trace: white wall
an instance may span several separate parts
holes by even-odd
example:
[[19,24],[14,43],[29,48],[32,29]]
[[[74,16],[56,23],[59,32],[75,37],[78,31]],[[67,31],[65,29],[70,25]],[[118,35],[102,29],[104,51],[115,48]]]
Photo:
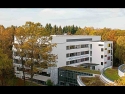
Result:
[[[52,41],[52,43],[57,43],[57,47],[55,49],[54,47],[52,53],[57,55],[58,56],[57,63],[57,67],[67,66],[66,65],[66,61],[69,61],[79,59],[85,57],[89,57],[89,54],[87,55],[76,56],[72,57],[67,57],[66,59],[66,54],[69,53],[78,52],[85,51],[89,51],[89,48],[84,48],[76,49],[66,50],[66,46],[74,45],[89,44],[90,41],[78,41],[70,42],[66,42],[66,39],[75,39],[88,38],[92,38],[93,41],[97,40],[101,40],[101,37],[99,36],[90,36],[76,35],[54,35]],[[70,64],[69,66],[76,66],[83,63],[89,63],[89,61],[84,61],[86,62],[82,62],[74,64]]]
[[[113,47],[112,50],[112,56],[110,51],[109,55],[107,51],[110,50],[111,52],[111,47],[108,47],[109,42],[111,44],[112,42],[112,46],[113,45],[112,41],[105,41],[103,42],[90,42],[91,45],[92,43],[92,63],[100,64],[94,68],[97,70],[99,70],[97,69],[101,70],[106,67],[111,66],[112,66],[113,62],[112,60],[111,62],[111,55],[113,59]],[[109,57],[110,55],[110,60],[107,60],[108,55]],[[99,46],[99,44],[103,44],[103,46]],[[101,51],[101,48],[103,48],[103,51]],[[103,55],[103,58],[101,58],[101,55]],[[103,63],[103,65],[101,65],[101,63],[102,61]],[[106,58],[105,56],[106,54],[107,56]],[[108,62],[106,64],[104,62]],[[107,50],[104,49],[107,48]]]
[[125,64],[123,64],[119,66],[118,69],[118,74],[120,77],[125,76],[125,74],[124,70],[121,69],[122,66],[125,66]]
[[[104,51],[101,51],[101,48],[104,48],[104,46],[98,46],[99,43],[97,42],[91,42],[92,44],[92,63],[98,64],[100,64],[96,66],[95,69],[96,70],[102,70],[104,67],[104,63],[103,64],[102,66],[101,63],[102,62],[105,62],[103,61],[105,60],[101,58],[101,55],[105,56],[104,55]],[[103,42],[100,44],[105,44]]]

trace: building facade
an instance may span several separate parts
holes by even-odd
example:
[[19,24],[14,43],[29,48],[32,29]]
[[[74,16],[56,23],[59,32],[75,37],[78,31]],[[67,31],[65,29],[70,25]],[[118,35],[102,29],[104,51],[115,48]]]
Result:
[[[64,66],[72,66],[76,67],[83,64],[96,64],[96,66],[91,66],[90,68],[94,70],[100,70],[100,71],[104,68],[108,66],[112,66],[113,64],[113,42],[111,41],[101,41],[101,36],[96,36],[78,35],[52,35],[53,39],[52,39],[51,43],[55,43],[58,45],[52,50],[52,54],[56,54],[57,55],[56,66],[57,67],[53,67],[49,68],[48,69],[47,73],[50,74],[51,80],[55,83],[53,84],[58,84],[58,68]],[[14,62],[16,62],[18,61],[14,59],[19,59],[17,58],[16,57],[14,53],[13,56]],[[15,51],[14,49],[13,51]]]

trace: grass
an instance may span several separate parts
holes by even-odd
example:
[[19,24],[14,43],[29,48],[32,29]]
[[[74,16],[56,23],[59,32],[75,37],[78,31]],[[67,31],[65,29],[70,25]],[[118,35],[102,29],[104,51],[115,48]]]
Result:
[[90,68],[77,67],[67,66],[63,66],[65,67],[60,67],[67,70],[77,71],[82,72],[97,74],[100,74],[100,71],[92,70],[88,69]]
[[120,78],[118,74],[118,69],[113,69],[109,68],[104,71],[104,75],[109,79],[113,81],[119,79]]
[[[16,78],[8,80],[8,85],[6,86],[24,86],[23,82],[23,80],[19,78]],[[30,81],[26,80],[26,85],[25,86],[43,86],[41,85],[40,85],[34,82],[32,83]],[[29,84],[31,83],[31,85]]]
[[98,78],[100,77],[81,77],[82,82],[87,86],[105,86],[105,84]]

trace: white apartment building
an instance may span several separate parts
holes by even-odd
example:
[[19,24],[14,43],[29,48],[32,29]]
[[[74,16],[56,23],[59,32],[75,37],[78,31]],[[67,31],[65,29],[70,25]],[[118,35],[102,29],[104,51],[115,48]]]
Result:
[[51,42],[57,44],[57,47],[54,48],[52,52],[52,53],[57,55],[58,56],[57,59],[56,67],[48,68],[48,69],[47,73],[50,74],[51,79],[56,85],[58,82],[58,68],[64,66],[73,66],[75,67],[79,65],[91,65],[91,67],[89,68],[96,70],[101,70],[106,67],[114,65],[113,64],[113,42],[111,41],[101,41],[101,36],[96,36],[78,35],[52,35],[53,38]]

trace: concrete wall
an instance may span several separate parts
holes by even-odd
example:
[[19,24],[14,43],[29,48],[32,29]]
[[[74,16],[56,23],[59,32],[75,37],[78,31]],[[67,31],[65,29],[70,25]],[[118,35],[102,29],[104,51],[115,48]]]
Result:
[[125,68],[124,70],[120,68],[123,66],[125,66],[125,64],[123,64],[119,66],[118,69],[118,74],[120,77],[125,76]]

